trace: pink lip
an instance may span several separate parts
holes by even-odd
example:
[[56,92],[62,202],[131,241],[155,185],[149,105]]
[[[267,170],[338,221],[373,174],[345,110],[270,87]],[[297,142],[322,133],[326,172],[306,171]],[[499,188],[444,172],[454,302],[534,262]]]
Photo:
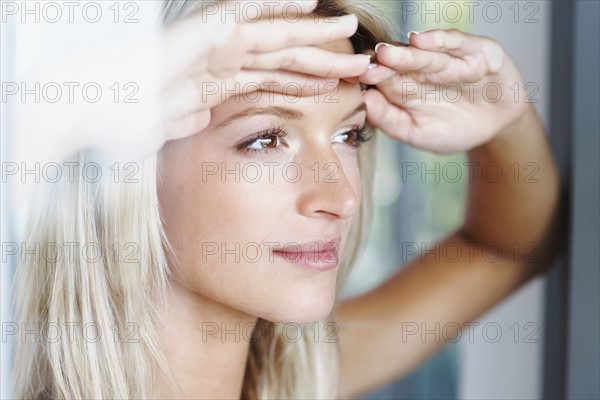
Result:
[[284,259],[286,261],[311,270],[320,271],[325,271],[335,269],[339,263],[338,251],[339,251],[340,238],[336,238],[331,240],[321,240],[299,244],[292,242],[285,244],[282,248],[273,250],[273,254]]

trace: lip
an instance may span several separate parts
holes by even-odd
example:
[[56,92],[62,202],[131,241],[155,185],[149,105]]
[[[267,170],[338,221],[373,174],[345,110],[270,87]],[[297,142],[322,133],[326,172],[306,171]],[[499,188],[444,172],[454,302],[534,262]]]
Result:
[[325,271],[337,268],[339,261],[339,251],[340,237],[327,240],[318,240],[304,243],[290,242],[286,243],[283,247],[273,249],[274,255],[283,259],[288,262],[307,269],[315,271]]

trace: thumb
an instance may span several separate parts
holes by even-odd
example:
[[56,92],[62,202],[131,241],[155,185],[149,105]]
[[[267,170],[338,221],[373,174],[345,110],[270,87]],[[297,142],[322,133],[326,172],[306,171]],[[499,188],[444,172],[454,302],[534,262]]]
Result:
[[380,91],[376,89],[370,89],[363,93],[364,100],[367,105],[367,119],[369,123],[380,129],[389,136],[394,139],[407,143],[409,138],[408,133],[411,128],[411,119],[409,114],[400,107],[390,103]]

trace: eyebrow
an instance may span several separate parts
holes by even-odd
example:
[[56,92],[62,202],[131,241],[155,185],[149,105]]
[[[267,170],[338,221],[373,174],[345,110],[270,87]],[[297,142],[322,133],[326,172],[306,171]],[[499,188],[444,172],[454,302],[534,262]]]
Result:
[[[277,106],[270,106],[266,107],[250,107],[231,116],[217,126],[219,128],[229,125],[236,120],[258,115],[273,115],[283,119],[294,120],[298,120],[304,118],[304,113],[298,110]],[[356,114],[367,109],[366,103],[362,102],[359,106],[342,118],[342,122],[350,118]]]

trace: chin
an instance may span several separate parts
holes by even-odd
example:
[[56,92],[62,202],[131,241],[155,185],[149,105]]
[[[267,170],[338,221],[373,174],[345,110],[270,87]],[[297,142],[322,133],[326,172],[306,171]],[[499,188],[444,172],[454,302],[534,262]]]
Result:
[[320,285],[312,290],[301,290],[297,288],[287,290],[271,302],[271,304],[265,304],[268,308],[261,311],[257,316],[263,319],[276,323],[295,323],[300,325],[309,324],[326,319],[331,312],[335,302],[335,280],[334,283],[325,288]]

